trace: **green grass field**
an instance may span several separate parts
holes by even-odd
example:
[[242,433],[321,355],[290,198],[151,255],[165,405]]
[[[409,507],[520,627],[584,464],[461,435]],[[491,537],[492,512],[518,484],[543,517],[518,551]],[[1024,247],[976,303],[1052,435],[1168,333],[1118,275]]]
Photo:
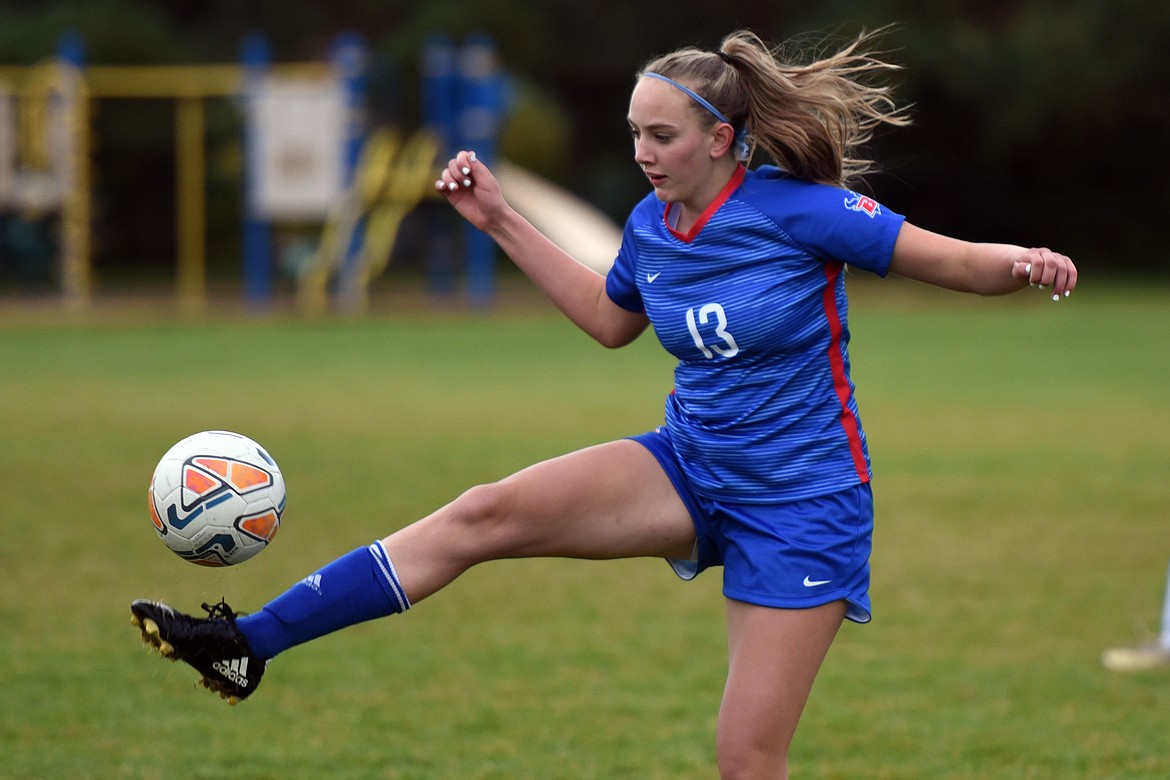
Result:
[[[713,778],[713,729],[726,664],[719,572],[683,584],[660,562],[513,561],[482,566],[406,615],[349,629],[279,657],[255,697],[234,708],[194,686],[195,673],[150,653],[129,624],[128,603],[137,596],[161,598],[191,609],[224,596],[238,609],[254,609],[326,561],[413,520],[471,485],[578,446],[649,429],[659,421],[672,363],[651,338],[609,353],[541,306],[489,315],[421,313],[314,321],[240,316],[176,322],[157,315],[103,315],[55,325],[47,317],[0,317],[0,776],[11,778]],[[859,279],[852,312],[854,375],[875,465],[878,511],[871,625],[844,627],[818,682],[794,745],[793,775],[805,778],[1170,778],[1170,670],[1119,675],[1099,665],[1103,648],[1145,640],[1155,632],[1170,552],[1170,408],[1170,290],[1087,284],[1058,306],[1036,295],[984,300]],[[190,431],[235,428],[263,442],[282,465],[290,492],[285,524],[270,550],[235,570],[209,570],[183,563],[156,539],[145,509],[145,485],[160,454]]]

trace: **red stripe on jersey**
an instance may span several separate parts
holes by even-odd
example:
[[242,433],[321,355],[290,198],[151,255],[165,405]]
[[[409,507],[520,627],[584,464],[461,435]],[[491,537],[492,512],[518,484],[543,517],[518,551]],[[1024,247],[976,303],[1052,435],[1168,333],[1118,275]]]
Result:
[[824,308],[830,331],[830,342],[828,353],[835,391],[841,405],[841,423],[847,437],[853,462],[859,478],[863,484],[871,481],[862,443],[858,421],[849,406],[851,392],[841,347],[842,329],[840,314],[837,307],[835,291],[837,283],[844,266],[839,263],[825,263],[827,283],[824,293]]
[[740,164],[731,178],[685,234],[670,226],[670,215],[675,204],[672,202],[667,204],[663,213],[663,218],[667,228],[675,237],[687,243],[691,243],[711,218],[721,206],[741,184],[746,174],[746,169],[743,164]]

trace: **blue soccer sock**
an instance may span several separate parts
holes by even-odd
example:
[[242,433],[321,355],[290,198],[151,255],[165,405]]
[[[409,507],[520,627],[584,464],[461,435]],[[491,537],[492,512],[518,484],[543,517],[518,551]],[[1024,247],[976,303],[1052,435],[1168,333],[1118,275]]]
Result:
[[269,603],[258,613],[238,618],[237,623],[254,655],[268,659],[289,648],[354,624],[405,611],[410,604],[399,582],[396,571],[380,541],[366,547],[359,548],[341,557],[301,581]]

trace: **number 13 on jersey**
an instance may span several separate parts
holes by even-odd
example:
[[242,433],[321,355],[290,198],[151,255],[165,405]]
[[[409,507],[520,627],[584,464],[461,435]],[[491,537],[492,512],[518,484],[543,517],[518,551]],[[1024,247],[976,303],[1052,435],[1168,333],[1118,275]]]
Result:
[[[727,330],[727,320],[724,308],[719,303],[709,303],[699,308],[697,318],[695,308],[687,308],[686,318],[689,331],[696,345],[707,359],[713,359],[715,352],[724,357],[733,357],[739,352],[739,348],[733,337]],[[713,341],[708,345],[698,326],[710,326],[712,315],[714,315]],[[704,331],[710,331],[711,327],[704,327]]]

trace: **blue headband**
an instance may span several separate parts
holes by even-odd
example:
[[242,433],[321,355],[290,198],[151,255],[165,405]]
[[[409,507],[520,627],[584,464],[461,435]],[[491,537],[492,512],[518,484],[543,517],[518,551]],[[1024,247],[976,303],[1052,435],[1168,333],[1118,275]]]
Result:
[[727,124],[731,124],[730,120],[712,104],[697,93],[684,85],[667,77],[655,72],[646,72],[642,75],[660,80],[672,85],[686,94],[716,117],[720,121]]
[[[728,118],[711,103],[693,90],[674,80],[655,72],[646,71],[644,76],[660,80],[669,84],[680,90],[712,114],[721,122],[734,126]],[[740,160],[746,160],[751,151],[747,141],[747,131],[745,127],[736,131],[735,139],[736,157]]]

